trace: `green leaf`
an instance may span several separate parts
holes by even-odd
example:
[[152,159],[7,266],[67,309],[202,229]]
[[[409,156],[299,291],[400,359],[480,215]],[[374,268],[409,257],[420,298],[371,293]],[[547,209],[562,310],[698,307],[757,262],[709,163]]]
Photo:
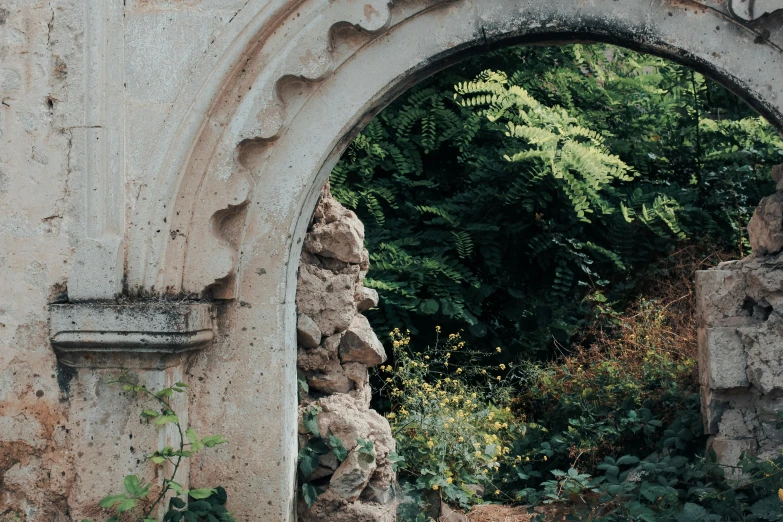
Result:
[[639,458],[634,456],[628,455],[624,455],[617,460],[617,465],[630,465],[637,464],[640,460]]
[[174,481],[170,480],[166,480],[166,485],[178,495],[183,495],[187,494],[188,491],[182,486],[178,483]]
[[116,510],[119,514],[130,510],[134,508],[137,503],[137,499],[126,499],[117,506]]
[[324,455],[330,452],[330,447],[325,440],[319,437],[312,437],[308,442],[306,446],[314,452],[319,455]]
[[320,464],[320,455],[313,451],[312,448],[307,447],[300,453],[299,464],[299,468],[303,475],[306,477],[310,476]]
[[124,485],[127,492],[130,496],[134,497],[138,497],[142,491],[139,479],[136,475],[127,475],[124,480]]
[[191,497],[198,500],[207,498],[212,495],[216,493],[216,489],[212,488],[202,488],[200,489],[194,489],[189,491],[188,494]]
[[154,424],[160,426],[170,423],[175,424],[179,422],[178,416],[175,414],[168,414],[164,415],[161,415],[154,419]]
[[419,310],[424,314],[432,315],[436,313],[439,309],[439,304],[437,300],[433,299],[426,299],[421,302],[419,306]]
[[170,501],[170,505],[174,507],[174,508],[181,509],[185,507],[186,505],[185,501],[178,497],[172,497]]
[[334,435],[330,435],[328,443],[337,459],[341,462],[345,460],[347,456],[347,450],[341,441],[338,437]]
[[389,462],[391,462],[392,466],[392,471],[396,472],[399,469],[403,467],[403,463],[405,462],[405,458],[399,455],[395,451],[390,451],[388,457]]
[[376,456],[373,442],[368,439],[363,439],[359,438],[361,439],[357,439],[357,450],[367,461],[371,461],[375,460]]
[[146,409],[142,410],[141,415],[143,418],[152,419],[158,417],[161,413],[154,410],[149,409]]
[[211,448],[217,445],[229,442],[224,438],[222,434],[212,435],[206,436],[201,439],[201,443],[208,448]]
[[320,433],[318,423],[318,415],[321,410],[317,407],[311,407],[304,411],[303,416],[303,422],[307,430],[316,437],[320,437]]
[[204,445],[198,436],[195,430],[191,427],[186,429],[185,434],[191,445],[191,451],[195,453],[203,449]]
[[126,499],[126,494],[121,494],[119,495],[110,495],[103,498],[99,502],[99,507],[106,509],[110,508]]
[[313,485],[309,483],[302,484],[302,489],[303,497],[308,507],[310,509],[317,499],[319,493]]

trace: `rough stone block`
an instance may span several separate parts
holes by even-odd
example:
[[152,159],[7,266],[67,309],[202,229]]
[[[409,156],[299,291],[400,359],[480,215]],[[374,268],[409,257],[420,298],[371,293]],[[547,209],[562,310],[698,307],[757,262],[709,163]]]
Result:
[[314,320],[323,335],[330,335],[347,329],[356,313],[354,297],[354,287],[356,279],[355,274],[337,274],[329,270],[312,265],[303,263],[300,267],[296,297],[297,312],[306,314]]
[[734,408],[724,411],[719,422],[718,432],[722,438],[737,439],[743,439],[752,437],[751,427],[748,426],[748,422],[752,423],[753,412],[749,412]]
[[353,389],[353,383],[345,374],[338,361],[334,360],[329,362],[329,366],[307,376],[307,380],[308,384],[311,389],[322,393],[331,394],[344,394]]
[[319,346],[321,339],[321,331],[316,323],[310,317],[305,314],[300,313],[297,317],[297,341],[299,345],[308,348],[315,348]]
[[358,362],[370,366],[378,365],[386,361],[386,354],[384,349],[365,317],[361,315],[356,315],[353,319],[348,329],[345,333],[340,344],[340,359],[344,362]]
[[755,211],[748,225],[747,229],[752,249],[757,255],[770,255],[775,254],[783,250],[783,193],[777,193],[762,199]]
[[[707,445],[707,449],[715,452],[718,463],[727,466],[737,466],[743,453],[750,456],[756,455],[758,449],[758,445],[756,441],[752,439],[728,439],[718,436],[709,438]],[[739,481],[742,477],[741,472],[732,468],[727,468],[726,474],[728,478],[732,478]]]
[[369,482],[371,477],[377,466],[375,456],[371,454],[361,453],[359,446],[349,453],[345,461],[344,460],[334,473],[330,481],[329,488],[340,497],[352,502],[358,499],[360,495]]
[[729,404],[707,386],[703,384],[701,386],[700,400],[704,433],[714,435],[718,433],[719,422],[724,412]]
[[330,223],[316,223],[311,231],[305,238],[303,248],[309,252],[321,256],[336,259],[343,262],[359,264],[362,260],[362,256],[364,236],[364,226],[354,213],[346,210],[338,220]]
[[747,351],[747,376],[751,384],[763,394],[768,394],[774,391],[783,389],[783,350],[781,350],[781,338],[783,334],[783,322],[770,320],[758,328],[748,327],[740,329],[742,336],[742,341]]
[[362,312],[377,307],[379,300],[379,296],[377,290],[368,288],[361,286],[357,295],[357,311]]
[[698,333],[699,341],[699,362],[700,378],[702,385],[714,390],[725,390],[740,387],[747,387],[749,383],[746,371],[747,359],[743,344],[736,328],[730,327],[717,327],[715,328],[700,328]]
[[738,270],[722,270],[714,269],[695,272],[696,311],[697,325],[702,327],[743,325],[747,323],[747,313],[743,308],[746,297],[745,287],[746,285],[743,273]]

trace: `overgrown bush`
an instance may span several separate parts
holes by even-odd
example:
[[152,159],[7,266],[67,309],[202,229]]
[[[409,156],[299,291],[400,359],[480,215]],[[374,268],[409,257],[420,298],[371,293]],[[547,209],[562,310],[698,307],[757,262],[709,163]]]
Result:
[[692,280],[694,270],[712,265],[724,255],[691,245],[650,268],[656,277],[639,283],[644,295],[625,311],[617,312],[598,293],[588,296],[598,313],[590,329],[580,332],[580,342],[551,362],[529,362],[484,368],[480,355],[457,333],[424,350],[411,349],[411,336],[393,332],[395,365],[380,369],[394,410],[389,416],[406,467],[400,474],[410,500],[401,510],[401,521],[428,520],[427,505],[436,498],[465,507],[483,501],[549,506],[540,519],[614,521],[742,521],[783,520],[783,501],[778,496],[783,483],[783,456],[769,461],[746,456],[736,471],[715,464],[714,455],[704,454],[706,438],[702,431],[695,358],[696,348]]
[[[744,229],[758,199],[774,190],[769,177],[770,166],[783,160],[783,142],[772,128],[729,92],[682,66],[654,57],[607,45],[553,47],[514,47],[466,61],[418,85],[381,113],[357,138],[331,173],[332,194],[362,218],[372,262],[366,283],[381,293],[380,309],[369,314],[373,326],[384,334],[399,326],[410,329],[425,345],[432,344],[434,325],[458,332],[476,348],[504,347],[507,359],[496,357],[491,362],[508,362],[516,353],[544,355],[558,343],[567,347],[573,334],[586,325],[591,307],[582,297],[598,289],[611,301],[634,295],[636,278],[650,262],[670,254],[683,235],[715,243],[741,257],[749,252]],[[610,165],[603,160],[616,156],[619,160]]]
[[482,491],[495,491],[500,465],[512,463],[511,448],[513,439],[524,436],[525,427],[515,421],[509,406],[510,390],[502,378],[509,372],[505,364],[489,369],[476,364],[477,353],[467,347],[458,333],[449,334],[446,339],[437,338],[435,345],[427,348],[426,355],[410,348],[410,335],[397,329],[391,333],[395,365],[382,366],[380,370],[384,385],[380,392],[389,397],[394,407],[387,415],[398,446],[397,454],[405,459],[400,470],[400,479],[410,499],[402,507],[402,519],[424,520],[429,498],[433,495],[450,503],[465,507],[482,500]]

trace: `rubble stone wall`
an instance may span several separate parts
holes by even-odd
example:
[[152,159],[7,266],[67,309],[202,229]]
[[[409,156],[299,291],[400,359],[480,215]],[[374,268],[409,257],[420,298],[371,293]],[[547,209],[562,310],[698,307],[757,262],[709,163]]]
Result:
[[709,446],[715,451],[721,463],[735,465],[743,452],[751,455],[772,456],[783,446],[783,430],[775,428],[779,420],[776,412],[783,410],[783,182],[783,165],[773,169],[773,177],[778,183],[777,192],[761,201],[748,227],[753,254],[745,259],[722,263],[713,269],[697,272],[696,287],[700,384],[705,433],[710,434]]
[[[369,267],[369,257],[364,245],[364,226],[355,214],[338,203],[331,195],[327,184],[323,191],[310,228],[305,236],[297,283],[297,368],[301,379],[308,384],[300,399],[299,446],[303,449],[311,436],[302,419],[304,412],[316,407],[320,436],[327,439],[334,434],[349,452],[341,463],[332,452],[322,456],[318,467],[306,480],[326,489],[310,510],[302,499],[298,508],[300,522],[382,522],[395,520],[395,475],[387,456],[396,446],[387,420],[370,408],[371,391],[367,368],[386,362],[385,350],[361,312],[378,305],[378,292],[364,287],[362,283]],[[373,442],[375,458],[364,459],[357,442],[361,439]]]

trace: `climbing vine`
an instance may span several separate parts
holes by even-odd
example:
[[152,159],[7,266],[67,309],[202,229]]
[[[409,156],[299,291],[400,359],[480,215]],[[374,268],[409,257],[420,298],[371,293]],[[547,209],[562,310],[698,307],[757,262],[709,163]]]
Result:
[[[138,475],[127,475],[124,480],[124,492],[109,495],[100,500],[99,506],[115,514],[105,522],[158,522],[154,514],[159,505],[168,499],[168,508],[163,518],[164,522],[236,522],[226,508],[227,494],[223,487],[187,489],[175,480],[183,459],[191,457],[205,448],[211,448],[227,442],[221,434],[201,436],[191,427],[184,429],[171,403],[174,394],[184,393],[188,385],[178,381],[172,386],[153,391],[133,380],[128,373],[122,372],[118,378],[108,383],[122,386],[123,391],[135,394],[152,402],[154,406],[142,410],[140,415],[143,420],[159,428],[172,425],[178,434],[178,447],[167,446],[148,455],[147,459],[157,466],[171,465],[172,472],[159,485],[158,493],[153,495],[153,482],[143,484]],[[88,519],[81,522],[93,522]]]

